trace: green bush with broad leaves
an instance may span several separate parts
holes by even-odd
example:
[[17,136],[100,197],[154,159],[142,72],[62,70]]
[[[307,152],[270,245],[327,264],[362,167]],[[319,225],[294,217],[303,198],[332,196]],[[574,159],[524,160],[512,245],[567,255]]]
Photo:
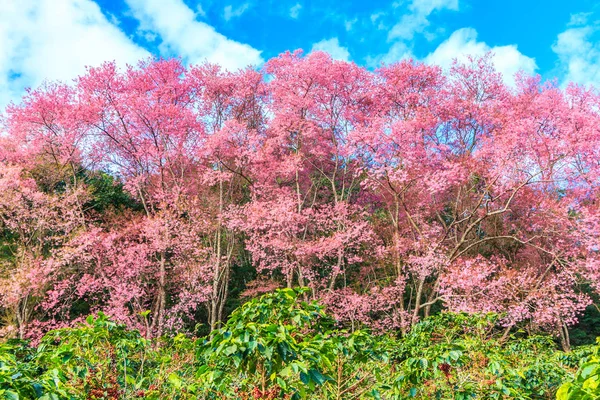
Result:
[[497,328],[498,316],[491,314],[482,316],[462,314],[442,313],[417,324],[404,339],[398,341],[388,353],[398,371],[391,382],[390,398],[447,399],[552,399],[561,383],[576,367],[566,359],[560,358],[564,353],[557,351],[553,338],[545,336],[519,337],[519,333],[502,339],[502,331]]
[[335,322],[318,303],[309,300],[306,289],[282,289],[247,302],[234,311],[223,327],[202,338],[190,338],[183,335],[149,339],[114,322],[103,313],[89,318],[81,326],[50,331],[35,348],[22,341],[9,341],[0,344],[0,399],[92,399],[238,399],[242,400],[305,399],[357,400],[362,399],[544,399],[599,399],[600,359],[598,346],[582,346],[569,353],[558,351],[554,339],[547,336],[529,336],[520,331],[505,338],[496,315],[438,314],[417,324],[402,338],[397,331],[378,336],[366,331],[349,332],[336,328]]
[[600,399],[600,338],[596,340],[598,344],[594,349],[592,354],[582,359],[582,363],[574,379],[568,381],[563,384],[558,391],[557,396],[557,400],[593,400]]
[[85,323],[76,328],[65,328],[52,331],[45,335],[36,348],[29,348],[21,342],[7,343],[0,347],[0,394],[9,399],[115,399],[143,398],[150,399],[169,398],[173,399],[194,398],[181,393],[181,388],[173,384],[171,374],[184,372],[192,376],[197,368],[194,363],[195,343],[183,335],[151,341],[141,336],[138,331],[132,331],[112,321],[101,312],[96,318],[89,317]]
[[256,398],[318,398],[322,396],[341,396],[350,392],[366,392],[375,382],[373,371],[360,371],[349,366],[378,360],[380,355],[373,352],[372,337],[360,331],[351,334],[333,329],[334,322],[317,302],[308,302],[301,299],[306,293],[305,289],[283,289],[251,301],[234,311],[223,328],[219,330],[203,345],[202,356],[206,363],[198,372],[201,380],[206,383],[206,398],[216,399],[224,397],[245,399]]
[[38,377],[38,370],[34,363],[29,362],[33,359],[34,349],[27,346],[24,342],[16,341],[10,341],[6,343],[0,343],[0,398],[14,400],[16,399],[43,398],[46,391]]

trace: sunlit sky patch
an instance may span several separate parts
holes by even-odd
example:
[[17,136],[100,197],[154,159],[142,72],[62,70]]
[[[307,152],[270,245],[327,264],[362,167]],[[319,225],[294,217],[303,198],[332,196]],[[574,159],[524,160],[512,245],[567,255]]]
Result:
[[105,60],[115,60],[121,65],[134,64],[141,58],[157,55],[165,57],[181,57],[185,63],[196,63],[208,60],[233,69],[251,64],[259,66],[266,60],[288,50],[327,50],[334,58],[351,61],[369,68],[408,58],[448,67],[454,58],[467,54],[480,55],[492,50],[497,68],[509,83],[514,73],[520,70],[541,74],[544,79],[556,78],[561,85],[571,80],[583,84],[600,84],[600,5],[594,0],[550,0],[546,1],[510,0],[497,1],[477,0],[423,0],[317,1],[285,0],[251,1],[140,0],[0,0],[0,108],[21,96],[25,87],[35,87],[46,79],[67,81],[84,72],[86,65],[97,65]]

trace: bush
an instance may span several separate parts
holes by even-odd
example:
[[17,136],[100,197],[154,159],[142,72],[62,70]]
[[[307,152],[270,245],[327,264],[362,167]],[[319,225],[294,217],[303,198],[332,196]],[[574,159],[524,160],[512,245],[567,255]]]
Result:
[[552,399],[563,378],[568,374],[570,366],[559,358],[563,353],[557,350],[553,338],[545,336],[535,336],[520,338],[512,336],[503,342],[500,331],[496,328],[497,316],[491,314],[482,316],[462,314],[442,313],[417,324],[405,338],[394,344],[395,348],[389,351],[398,371],[392,382],[391,395],[396,398],[445,399],[469,399],[474,398],[497,399],[503,398]]
[[598,345],[593,348],[593,353],[589,355],[581,360],[581,366],[573,379],[566,382],[559,388],[557,395],[557,400],[589,400],[600,399],[600,337],[597,340]]
[[599,396],[600,357],[598,347],[581,347],[570,353],[559,352],[552,337],[527,335],[518,333],[503,340],[495,315],[440,314],[420,322],[403,338],[396,337],[394,332],[379,337],[364,331],[349,332],[335,329],[335,323],[319,304],[302,300],[307,295],[304,289],[282,289],[250,301],[235,310],[225,325],[205,338],[193,339],[180,335],[150,340],[113,322],[104,314],[88,318],[84,325],[49,332],[35,348],[16,340],[0,345],[0,398],[14,399],[236,399],[247,400],[270,399],[500,399],[504,398],[553,399],[561,382],[558,399],[593,399]]
[[225,394],[231,398],[247,399],[252,398],[315,398],[319,395],[326,396],[329,392],[342,393],[359,390],[360,385],[346,383],[349,375],[361,382],[372,382],[350,367],[377,357],[369,350],[372,346],[370,337],[363,332],[348,333],[333,330],[334,322],[316,302],[301,301],[298,297],[306,293],[304,289],[283,289],[246,303],[232,314],[225,326],[210,338],[204,346],[203,356],[207,364],[199,370],[200,378],[209,384],[207,396],[211,398],[221,398]]

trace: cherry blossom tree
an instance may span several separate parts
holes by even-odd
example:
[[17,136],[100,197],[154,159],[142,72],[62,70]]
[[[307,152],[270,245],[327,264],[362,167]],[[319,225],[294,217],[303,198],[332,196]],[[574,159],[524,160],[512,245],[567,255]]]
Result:
[[[555,332],[568,348],[568,330],[592,299],[581,288],[582,283],[599,291],[598,218],[600,96],[595,89],[571,85],[564,88],[518,73],[515,87],[508,87],[493,67],[491,55],[455,63],[447,74],[437,67],[407,60],[371,71],[351,63],[333,60],[327,53],[295,51],[269,60],[262,70],[227,71],[210,64],[186,67],[179,60],[149,60],[120,71],[113,62],[91,69],[72,84],[49,83],[28,92],[20,104],[9,106],[3,122],[0,155],[2,166],[0,202],[6,246],[13,254],[4,258],[2,307],[17,316],[22,335],[33,318],[41,324],[64,324],[100,309],[152,336],[190,325],[203,307],[211,329],[224,319],[236,268],[246,262],[254,268],[246,294],[260,293],[281,285],[311,287],[310,296],[325,301],[341,322],[356,328],[364,323],[378,330],[398,329],[405,334],[415,322],[439,310],[499,313],[507,335],[514,326]],[[127,209],[94,211],[90,201],[96,194],[90,174],[104,174],[123,186],[137,204]]]
[[68,193],[53,196],[40,191],[35,181],[19,166],[2,163],[0,167],[0,243],[3,255],[1,264],[2,274],[0,281],[0,301],[6,312],[9,322],[15,326],[20,338],[24,338],[37,306],[45,298],[47,289],[51,286],[56,268],[51,255],[66,242],[78,225],[79,217],[77,205],[79,196]]

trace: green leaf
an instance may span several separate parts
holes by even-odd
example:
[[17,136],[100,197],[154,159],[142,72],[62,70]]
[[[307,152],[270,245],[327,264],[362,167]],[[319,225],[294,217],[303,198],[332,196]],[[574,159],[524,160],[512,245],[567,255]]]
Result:
[[600,367],[600,364],[595,363],[591,362],[593,363],[588,363],[583,365],[580,375],[582,379],[588,379],[591,375],[595,374]]
[[313,368],[308,371],[310,377],[313,381],[319,385],[320,385],[331,379],[321,374],[321,372],[316,369]]
[[177,374],[173,373],[170,373],[168,377],[168,381],[176,388],[180,389],[182,385],[182,381],[181,379]]
[[288,386],[286,381],[279,377],[277,377],[276,380],[277,384],[280,386],[283,391],[287,391],[287,386]]
[[65,363],[69,361],[73,356],[73,352],[69,352],[71,351],[63,353],[62,359],[62,363]]
[[10,391],[5,391],[3,394],[5,399],[8,400],[19,400],[20,398],[18,394],[18,393],[8,390]]
[[228,356],[236,352],[237,350],[237,345],[234,344],[230,346],[226,347],[223,353],[227,356]]
[[310,378],[308,374],[304,372],[300,372],[300,379],[303,384],[308,385],[310,381]]
[[556,397],[557,400],[567,400],[569,391],[572,386],[572,384],[568,382],[561,386],[557,392]]

